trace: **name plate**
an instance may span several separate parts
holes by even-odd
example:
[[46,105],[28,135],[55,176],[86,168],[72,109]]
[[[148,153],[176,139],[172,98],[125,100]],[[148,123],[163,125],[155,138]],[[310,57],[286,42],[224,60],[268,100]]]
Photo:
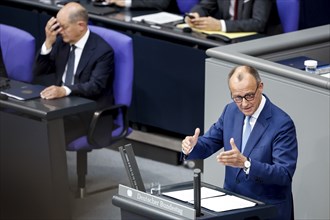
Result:
[[149,205],[162,210],[168,212],[191,219],[195,219],[196,213],[195,209],[191,208],[175,202],[173,201],[168,200],[164,198],[146,193],[126,186],[119,184],[118,193],[119,195],[133,200],[142,203]]

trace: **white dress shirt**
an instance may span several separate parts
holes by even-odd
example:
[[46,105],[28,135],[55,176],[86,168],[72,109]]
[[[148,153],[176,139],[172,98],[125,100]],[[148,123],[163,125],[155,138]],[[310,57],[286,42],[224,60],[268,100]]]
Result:
[[251,127],[251,133],[252,131],[254,126],[259,116],[265,105],[266,99],[262,94],[262,99],[260,104],[258,108],[254,113],[255,114],[251,115],[250,122],[249,120]]

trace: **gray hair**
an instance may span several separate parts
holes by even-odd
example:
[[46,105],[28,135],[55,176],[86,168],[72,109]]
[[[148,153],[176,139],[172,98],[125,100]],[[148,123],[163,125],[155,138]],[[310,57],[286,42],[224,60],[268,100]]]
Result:
[[[255,78],[257,84],[258,84],[262,81],[261,80],[260,76],[256,68],[253,67],[248,65],[243,65],[241,66],[237,66],[231,70],[229,74],[228,75],[228,84],[235,72],[239,71],[237,76],[238,81],[239,81],[243,80],[244,76],[244,75],[242,74],[247,73],[251,75]],[[244,72],[242,72],[239,70],[244,70]]]
[[88,19],[89,19],[87,10],[83,7],[82,6],[75,9],[73,13],[70,13],[69,18],[69,20],[72,24],[72,22],[83,21],[87,23],[88,23]]

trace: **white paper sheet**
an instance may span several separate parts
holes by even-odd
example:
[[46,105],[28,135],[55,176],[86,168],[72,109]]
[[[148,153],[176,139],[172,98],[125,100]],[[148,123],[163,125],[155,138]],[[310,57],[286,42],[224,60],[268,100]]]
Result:
[[327,78],[330,78],[330,73],[327,73],[325,74],[320,75]]
[[145,15],[134,17],[131,19],[134,21],[140,22],[143,20],[149,23],[154,24],[163,24],[178,21],[183,20],[183,17],[179,15],[166,12],[161,12],[157,13]]
[[256,205],[256,203],[250,201],[245,199],[240,198],[236,196],[230,195],[225,195],[223,196],[215,197],[203,199],[201,201],[201,206],[208,209],[216,212],[220,212],[237,209],[252,207]]
[[[188,190],[183,190],[168,192],[162,193],[162,194],[179,200],[187,202],[193,202],[194,198],[194,193],[193,189],[186,189]],[[205,187],[201,187],[201,199],[217,196],[221,196],[226,194],[225,193],[209,188]]]

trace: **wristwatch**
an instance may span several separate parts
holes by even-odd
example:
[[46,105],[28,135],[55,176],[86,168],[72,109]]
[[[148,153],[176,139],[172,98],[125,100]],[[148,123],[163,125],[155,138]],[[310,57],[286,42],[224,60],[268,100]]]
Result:
[[249,170],[251,166],[251,162],[250,158],[246,158],[248,159],[244,162],[244,168],[243,169],[246,174],[250,173],[249,172]]

